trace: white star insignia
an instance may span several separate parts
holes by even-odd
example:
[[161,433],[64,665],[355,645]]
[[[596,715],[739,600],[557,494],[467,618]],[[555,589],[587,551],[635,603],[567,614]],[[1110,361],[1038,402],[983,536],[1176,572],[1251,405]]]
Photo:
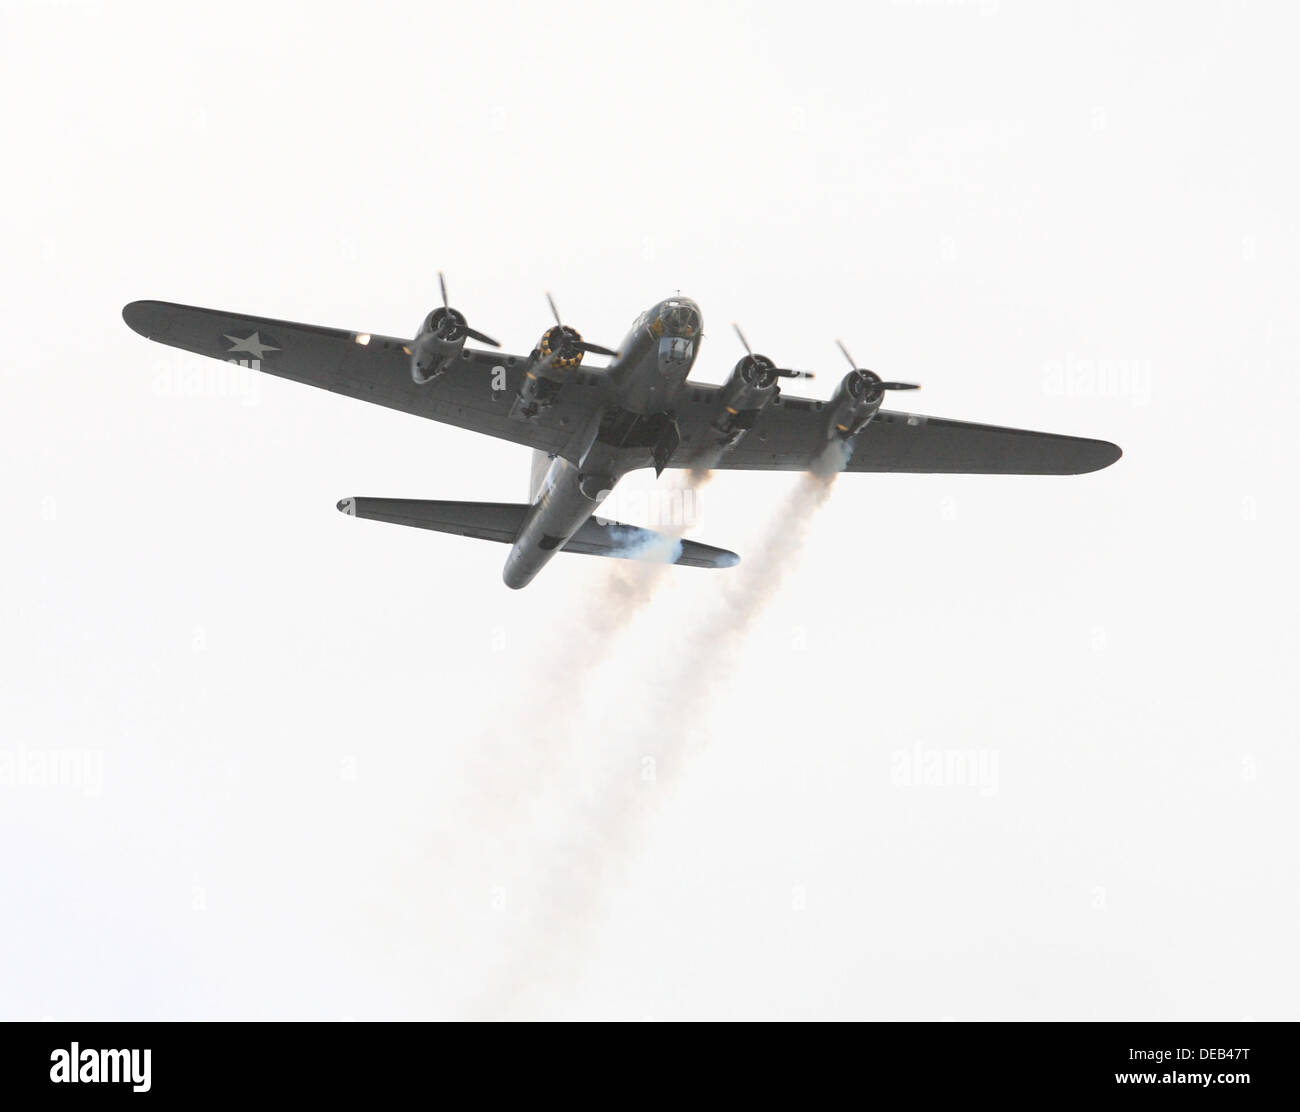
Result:
[[267,351],[275,351],[282,350],[277,347],[261,342],[259,331],[254,331],[250,336],[243,338],[227,334],[223,337],[233,345],[228,349],[228,354],[236,353],[249,355],[256,359],[261,360]]

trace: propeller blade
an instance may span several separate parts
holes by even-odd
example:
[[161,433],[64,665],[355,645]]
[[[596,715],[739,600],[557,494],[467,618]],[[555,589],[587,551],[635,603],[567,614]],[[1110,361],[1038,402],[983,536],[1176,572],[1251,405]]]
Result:
[[467,336],[479,342],[499,349],[502,345],[497,341],[479,331],[466,327],[465,330]]
[[447,290],[444,273],[440,270],[438,274],[442,299],[444,308],[449,308],[449,303]]
[[[906,390],[920,389],[920,384],[881,381],[871,385],[871,389],[875,391]],[[860,369],[842,341],[837,338],[836,343],[843,354],[855,371]]]
[[749,355],[753,355],[752,349],[738,323],[733,322],[733,326],[742,344]]
[[562,325],[562,321],[554,300],[549,290],[546,294],[546,296],[557,325]]
[[583,340],[578,346],[584,352],[601,355],[613,358],[618,357],[618,352],[612,350],[597,344],[591,343]]
[[815,377],[813,372],[781,368],[777,368],[776,372],[780,377],[791,378],[802,378],[811,379]]

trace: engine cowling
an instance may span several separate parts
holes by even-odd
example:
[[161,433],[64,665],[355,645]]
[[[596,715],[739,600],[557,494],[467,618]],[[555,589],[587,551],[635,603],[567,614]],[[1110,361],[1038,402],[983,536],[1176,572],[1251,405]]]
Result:
[[500,347],[499,343],[489,336],[470,327],[464,315],[449,305],[445,276],[439,271],[439,283],[443,305],[432,310],[423,320],[414,340],[403,349],[410,356],[413,381],[421,385],[433,381],[446,371],[454,358],[460,354],[468,338],[492,347]]
[[511,416],[531,419],[557,401],[570,373],[580,366],[586,350],[581,335],[571,326],[557,324],[546,331],[533,351],[529,366],[521,379],[516,398],[511,410]]
[[829,415],[826,432],[827,439],[841,438],[846,439],[855,435],[871,421],[881,407],[885,392],[880,376],[869,370],[855,369],[845,376],[836,390],[829,404]]
[[557,324],[546,331],[539,342],[537,350],[540,361],[549,363],[551,368],[558,371],[575,369],[581,364],[586,350],[580,333],[570,326]]
[[760,413],[781,392],[778,383],[780,375],[772,360],[763,355],[747,354],[735,366],[731,375],[720,392],[719,412],[710,426],[720,445],[733,446],[753,427]]
[[437,379],[461,351],[469,334],[466,318],[457,310],[444,306],[433,309],[423,320],[416,337],[410,346],[412,380],[422,385]]

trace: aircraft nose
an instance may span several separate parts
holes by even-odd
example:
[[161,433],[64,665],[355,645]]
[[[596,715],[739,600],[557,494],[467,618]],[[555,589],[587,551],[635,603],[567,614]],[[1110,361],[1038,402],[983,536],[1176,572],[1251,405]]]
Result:
[[702,327],[702,316],[697,304],[689,298],[675,297],[664,301],[658,307],[657,320],[662,327],[662,334],[690,339],[699,337]]

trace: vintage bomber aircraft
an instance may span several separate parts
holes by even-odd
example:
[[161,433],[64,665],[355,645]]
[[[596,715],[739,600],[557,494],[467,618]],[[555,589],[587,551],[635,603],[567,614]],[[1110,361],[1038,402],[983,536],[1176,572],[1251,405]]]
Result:
[[[747,349],[723,387],[688,381],[702,339],[702,315],[695,302],[680,296],[663,300],[639,316],[616,351],[589,342],[557,317],[530,355],[518,356],[465,347],[467,341],[500,347],[448,304],[443,282],[443,304],[427,314],[413,340],[328,328],[155,301],[134,301],[122,310],[129,327],[155,341],[527,446],[534,451],[528,504],[459,502],[357,497],[337,503],[348,514],[510,544],[503,575],[506,585],[521,589],[559,551],[664,561],[699,567],[727,567],[739,561],[733,552],[594,517],[599,504],[621,477],[633,469],[670,467],[808,471],[1019,474],[1079,474],[1102,469],[1120,458],[1120,448],[1104,441],[975,424],[880,409],[886,391],[915,388],[854,366],[827,402],[783,395],[777,380],[803,376]],[[598,371],[582,367],[587,352],[610,358]]]

